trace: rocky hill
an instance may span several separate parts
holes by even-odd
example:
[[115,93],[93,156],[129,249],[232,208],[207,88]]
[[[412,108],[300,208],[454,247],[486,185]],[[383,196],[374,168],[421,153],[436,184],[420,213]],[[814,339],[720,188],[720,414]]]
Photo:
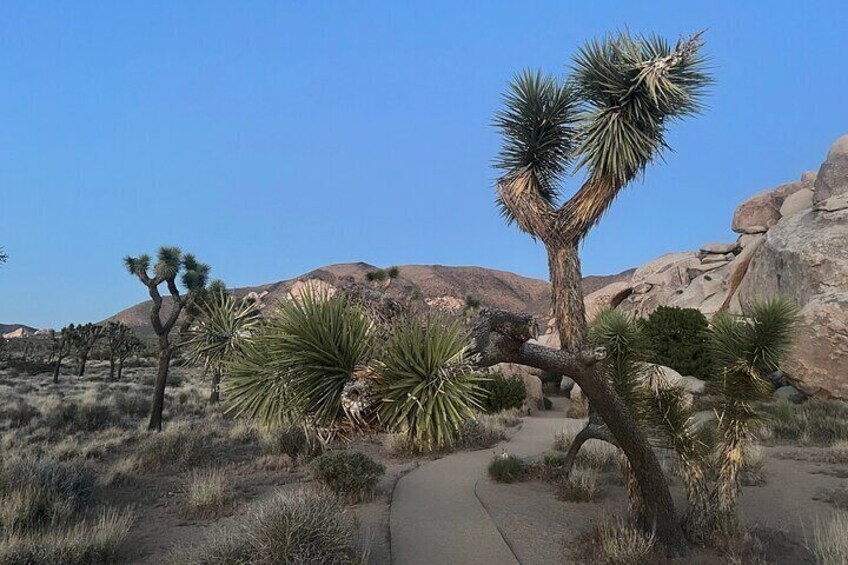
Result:
[[[736,241],[724,243],[706,243],[696,250],[664,255],[636,269],[629,279],[618,280],[586,296],[587,312],[590,316],[601,307],[609,305],[644,317],[661,305],[698,308],[708,317],[723,311],[742,313],[754,298],[783,295],[793,299],[801,309],[803,323],[792,358],[786,368],[792,381],[807,394],[848,399],[848,139],[847,135],[835,141],[817,172],[804,172],[798,180],[759,192],[738,206],[732,219],[732,229],[739,234]],[[557,343],[556,336],[551,333],[541,339],[549,343]]]
[[9,339],[28,336],[35,335],[37,331],[35,328],[21,324],[0,324],[0,336]]
[[[398,278],[382,281],[368,281],[368,274],[379,270],[375,266],[362,262],[331,265],[320,268],[295,278],[264,285],[234,289],[234,293],[238,296],[253,292],[261,296],[263,304],[272,304],[277,300],[286,298],[291,294],[298,294],[309,281],[320,281],[334,286],[344,283],[366,285],[376,289],[395,299],[405,299],[416,295],[432,306],[453,310],[461,309],[465,305],[466,297],[471,297],[486,306],[532,313],[545,318],[550,308],[549,284],[545,281],[520,276],[513,273],[477,267],[460,267],[433,265],[400,265]],[[146,301],[123,311],[110,318],[122,321],[142,334],[149,333],[149,312],[150,302]],[[583,279],[583,291],[588,294],[619,280],[628,280],[634,271],[628,270],[616,275],[602,276],[588,276]]]

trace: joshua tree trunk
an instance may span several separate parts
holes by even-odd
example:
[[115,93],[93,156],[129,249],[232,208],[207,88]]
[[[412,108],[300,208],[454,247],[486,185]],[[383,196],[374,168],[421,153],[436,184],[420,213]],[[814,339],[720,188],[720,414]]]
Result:
[[58,385],[61,365],[63,358],[61,355],[58,355],[54,366],[53,377],[53,383]]
[[162,427],[162,416],[164,405],[165,392],[170,363],[173,352],[170,343],[168,335],[159,335],[159,348],[157,376],[155,381],[153,402],[151,408],[148,430],[153,431],[161,431]]
[[79,364],[78,377],[84,376],[87,362],[88,352],[85,352],[80,355]]
[[117,380],[121,380],[123,366],[124,364],[124,358],[119,358],[118,362],[117,371]]
[[553,349],[525,342],[538,335],[537,327],[531,316],[514,314],[502,311],[484,310],[478,319],[474,332],[475,350],[480,356],[480,366],[489,366],[503,362],[518,363],[554,373],[571,375],[603,419],[630,463],[644,501],[645,518],[671,554],[684,554],[687,550],[687,546],[663,472],[647,438],[633,415],[617,394],[611,384],[596,368],[596,362],[605,355],[600,351]]
[[218,403],[220,400],[219,388],[220,380],[220,370],[215,367],[212,371],[212,384],[210,398],[210,403]]
[[114,356],[110,356],[109,360],[110,364],[110,380],[114,380],[115,376],[116,365]]

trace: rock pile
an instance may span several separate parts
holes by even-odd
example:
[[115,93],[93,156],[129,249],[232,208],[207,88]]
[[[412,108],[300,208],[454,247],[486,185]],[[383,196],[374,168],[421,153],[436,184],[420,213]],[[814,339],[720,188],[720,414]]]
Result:
[[[739,234],[736,242],[703,244],[698,251],[666,254],[636,269],[629,281],[618,281],[585,296],[587,315],[591,318],[602,307],[613,307],[645,317],[662,305],[696,308],[709,317],[719,312],[743,313],[751,300],[780,294],[793,299],[801,309],[804,327],[787,370],[793,383],[806,394],[848,399],[848,138],[847,134],[833,144],[818,172],[805,172],[800,179],[756,194],[738,206],[732,220],[732,229]],[[538,340],[548,345],[559,344],[555,334],[549,333]]]

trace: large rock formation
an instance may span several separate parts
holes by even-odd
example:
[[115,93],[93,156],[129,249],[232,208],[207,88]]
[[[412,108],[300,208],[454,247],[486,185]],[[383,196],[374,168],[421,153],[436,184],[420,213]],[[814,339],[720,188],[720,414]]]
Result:
[[[629,281],[622,279],[585,297],[587,313],[594,313],[603,306],[615,307],[645,317],[662,305],[696,308],[708,316],[724,311],[741,314],[752,300],[778,294],[792,298],[800,307],[804,325],[791,359],[785,368],[791,381],[806,394],[848,398],[848,135],[834,142],[817,174],[806,171],[799,180],[757,193],[737,207],[731,229],[741,234],[736,242],[703,244],[698,251],[666,254],[636,269]],[[556,334],[551,330],[538,341],[550,345],[558,345]]]

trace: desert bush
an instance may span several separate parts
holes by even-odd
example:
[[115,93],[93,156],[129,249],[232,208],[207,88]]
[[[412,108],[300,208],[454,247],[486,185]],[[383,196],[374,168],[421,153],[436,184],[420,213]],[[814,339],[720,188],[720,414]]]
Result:
[[281,455],[287,455],[293,459],[314,457],[320,453],[320,444],[316,442],[310,442],[304,430],[300,427],[285,426],[271,430],[268,437],[264,443],[265,451],[272,454]]
[[848,463],[848,440],[841,440],[836,442],[830,447],[826,456],[826,461],[833,463]]
[[649,343],[651,362],[672,368],[683,375],[690,375],[706,380],[714,377],[714,368],[709,346],[708,321],[698,309],[661,306],[641,323],[642,331]]
[[494,481],[504,483],[512,483],[518,481],[522,475],[522,463],[520,459],[514,456],[505,454],[503,455],[497,455],[493,458],[488,467],[488,474]]
[[575,467],[566,475],[561,475],[559,480],[556,483],[556,491],[558,496],[563,500],[571,502],[589,502],[597,499],[600,495],[600,491],[598,487],[598,470],[594,468]]
[[468,449],[482,449],[490,447],[496,444],[500,441],[506,438],[505,429],[497,420],[485,418],[483,414],[478,417],[470,419],[465,421],[461,424],[456,443],[457,446]]
[[5,532],[28,532],[63,523],[73,515],[86,509],[92,501],[96,482],[96,476],[92,469],[79,461],[60,463],[44,458],[24,457],[5,460],[0,469],[0,528]]
[[376,269],[366,273],[366,279],[370,282],[379,281],[381,282],[386,280],[389,278],[389,274],[385,270],[381,269]]
[[54,436],[70,434],[81,432],[88,433],[100,431],[120,424],[122,415],[106,405],[92,402],[86,402],[82,403],[70,400],[63,400],[56,404],[51,409],[44,411],[43,424],[46,428],[50,429]]
[[826,445],[840,441],[848,441],[848,403],[837,400],[811,399],[801,404],[793,404],[784,400],[774,403],[763,404],[760,408],[767,416],[766,421],[769,430],[775,439],[798,442],[804,444]]
[[817,563],[821,565],[843,565],[848,562],[848,513],[839,512],[827,523],[816,522],[813,529],[813,537],[812,544],[809,548],[815,557]]
[[384,466],[362,453],[349,450],[342,450],[322,454],[312,462],[312,473],[317,481],[350,502],[358,502],[369,499],[380,478],[385,472]]
[[8,429],[18,429],[26,426],[35,418],[42,414],[39,410],[24,400],[19,398],[13,398],[4,402],[0,407],[0,425],[5,424]]
[[655,540],[653,535],[620,520],[607,520],[596,532],[592,540],[593,554],[593,559],[604,565],[641,565],[651,562]]
[[487,413],[495,413],[505,410],[521,408],[526,398],[526,391],[523,380],[519,378],[505,377],[501,371],[496,371],[486,376],[481,383],[481,387],[484,391],[484,408]]
[[250,564],[255,565],[300,564],[352,565],[365,563],[366,556],[359,547],[358,533],[355,521],[333,496],[309,489],[304,489],[289,493],[281,493],[253,507],[238,526],[225,528],[209,537],[207,541],[196,547],[177,549],[167,561],[172,565]]
[[182,511],[183,515],[194,518],[217,518],[227,515],[233,510],[235,502],[235,494],[226,474],[219,469],[194,470],[184,482],[185,498],[182,505]]
[[133,511],[107,508],[100,511],[96,519],[83,521],[68,527],[60,527],[47,531],[29,535],[16,534],[0,538],[0,565],[104,565],[118,563],[121,556],[121,550],[134,519]]
[[760,486],[766,483],[764,468],[764,455],[763,448],[757,445],[752,444],[745,447],[743,451],[743,465],[741,473],[741,484],[748,486]]
[[407,433],[411,443],[420,450],[429,451],[453,444],[456,440],[463,422],[474,417],[475,411],[481,408],[480,376],[472,370],[467,354],[469,341],[466,331],[459,321],[433,313],[420,317],[409,317],[395,324],[382,355],[381,378],[375,391],[384,401],[380,409],[382,420],[391,430]]
[[202,465],[215,460],[218,456],[214,447],[214,438],[212,433],[197,426],[175,424],[162,432],[144,437],[137,447],[134,456],[134,470],[141,472],[156,472],[164,470],[183,470]]
[[589,411],[588,401],[585,396],[581,396],[575,397],[577,398],[572,397],[569,403],[569,405],[566,411],[566,417],[576,419],[584,419],[588,417]]

